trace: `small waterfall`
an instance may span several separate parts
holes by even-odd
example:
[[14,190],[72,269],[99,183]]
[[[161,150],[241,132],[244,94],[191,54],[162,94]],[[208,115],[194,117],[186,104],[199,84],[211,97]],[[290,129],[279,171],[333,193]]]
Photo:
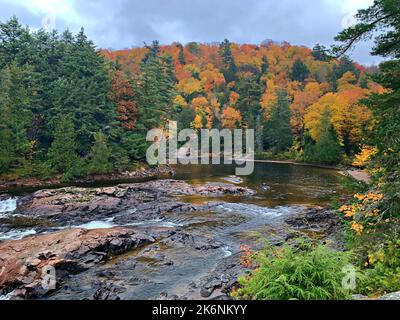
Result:
[[17,206],[17,198],[9,198],[9,199],[1,201],[0,202],[0,217],[4,216],[8,213],[15,211]]

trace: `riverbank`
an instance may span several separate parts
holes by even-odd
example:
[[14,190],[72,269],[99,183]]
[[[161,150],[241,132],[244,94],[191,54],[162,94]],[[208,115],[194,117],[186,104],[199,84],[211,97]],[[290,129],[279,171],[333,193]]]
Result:
[[[343,169],[342,167],[338,166],[326,165],[310,163],[306,163],[293,160],[261,160],[255,159],[254,162],[257,163],[268,163],[283,164],[287,164],[301,166],[305,166],[319,168],[334,170],[338,171],[341,175],[349,176],[358,181],[366,183],[371,183],[371,175],[364,170],[358,169],[353,167],[351,168]],[[251,161],[250,159],[245,161]]]
[[97,183],[100,185],[113,185],[121,183],[138,182],[149,179],[153,179],[167,177],[171,177],[174,172],[172,168],[168,166],[149,167],[149,165],[142,163],[137,170],[106,174],[104,175],[93,175],[82,178],[78,178],[68,182],[62,182],[62,175],[58,175],[48,179],[43,179],[32,177],[14,179],[9,181],[0,179],[0,193],[10,192],[22,190],[32,191],[47,188],[60,188],[73,185],[78,186],[89,186]]
[[[93,175],[82,178],[75,179],[69,182],[62,182],[62,174],[49,179],[42,179],[34,177],[21,178],[10,180],[0,179],[0,193],[19,192],[20,190],[29,191],[33,191],[46,188],[58,188],[70,186],[91,186],[94,184],[101,186],[109,186],[124,183],[140,182],[150,179],[173,177],[174,171],[170,166],[160,166],[151,168],[147,164],[142,163],[137,170],[129,172],[128,171],[116,173],[112,173],[103,175]],[[245,160],[257,163],[286,164],[299,166],[310,167],[333,170],[337,171],[341,174],[350,176],[360,182],[369,183],[371,179],[370,174],[362,170],[354,168],[349,168],[345,169],[339,166],[335,166],[311,163],[306,163],[293,160]],[[242,159],[235,159],[242,161]]]

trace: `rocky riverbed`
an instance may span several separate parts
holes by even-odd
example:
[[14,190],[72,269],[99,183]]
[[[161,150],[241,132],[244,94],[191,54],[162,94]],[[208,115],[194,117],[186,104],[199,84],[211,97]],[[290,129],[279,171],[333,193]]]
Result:
[[[300,233],[311,234],[340,247],[340,234],[341,226],[334,213],[314,206],[297,205],[271,208],[240,202],[245,199],[251,201],[259,196],[257,191],[237,184],[213,183],[194,185],[179,180],[155,180],[147,182],[98,188],[65,187],[60,189],[42,190],[14,199],[3,194],[0,203],[3,207],[0,217],[0,294],[9,299],[43,298],[53,299],[228,299],[230,290],[236,285],[238,276],[246,272],[240,261],[240,245],[248,245],[254,249],[261,248],[265,239],[278,245],[295,237]],[[48,270],[54,270],[56,282],[54,287],[43,286],[43,281],[48,278]],[[236,197],[237,201],[231,203],[224,201],[227,196]],[[203,201],[187,201],[192,196],[200,197]]]

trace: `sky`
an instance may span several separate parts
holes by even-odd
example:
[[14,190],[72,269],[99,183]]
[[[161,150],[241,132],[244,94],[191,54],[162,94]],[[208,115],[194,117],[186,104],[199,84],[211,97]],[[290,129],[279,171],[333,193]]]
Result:
[[[219,42],[226,38],[233,42],[259,44],[264,40],[287,41],[295,45],[313,47],[317,42],[329,46],[333,43],[333,38],[344,28],[354,23],[354,15],[358,9],[368,7],[374,0],[212,0],[67,0],[0,0],[0,21],[4,22],[15,14],[23,25],[28,25],[34,30],[44,27],[49,29],[55,28],[61,31],[68,29],[76,33],[82,26],[97,46],[102,48],[119,49],[141,46],[144,42],[149,43],[154,40],[159,40],[163,45],[175,42],[187,43],[191,41],[206,42]],[[382,60],[378,57],[369,56],[371,42],[359,45],[350,55],[353,59],[365,65],[377,64]]]

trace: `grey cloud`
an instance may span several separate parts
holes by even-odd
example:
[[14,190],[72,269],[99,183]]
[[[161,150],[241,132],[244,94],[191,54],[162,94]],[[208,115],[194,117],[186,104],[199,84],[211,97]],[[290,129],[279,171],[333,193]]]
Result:
[[[333,5],[331,1],[324,0],[320,1],[310,0],[203,0],[112,0],[87,0],[76,2],[75,12],[81,17],[81,23],[85,28],[89,36],[98,46],[108,48],[123,48],[142,45],[146,41],[158,40],[165,45],[177,41],[184,43],[191,41],[209,42],[220,41],[226,38],[239,43],[260,43],[265,39],[272,39],[278,41],[288,41],[294,44],[305,45],[311,47],[318,42],[328,46],[333,43],[333,38],[342,28],[343,14],[339,6]],[[353,57],[363,63],[379,62],[378,58],[369,57],[369,46],[363,45],[360,50],[356,50]],[[15,7],[16,13],[25,24],[36,23],[41,21],[22,11],[20,7]],[[13,14],[13,8],[5,8],[0,0],[0,18],[4,19],[5,14]],[[64,25],[62,18],[57,28],[68,27],[72,30],[77,31],[78,25]]]

